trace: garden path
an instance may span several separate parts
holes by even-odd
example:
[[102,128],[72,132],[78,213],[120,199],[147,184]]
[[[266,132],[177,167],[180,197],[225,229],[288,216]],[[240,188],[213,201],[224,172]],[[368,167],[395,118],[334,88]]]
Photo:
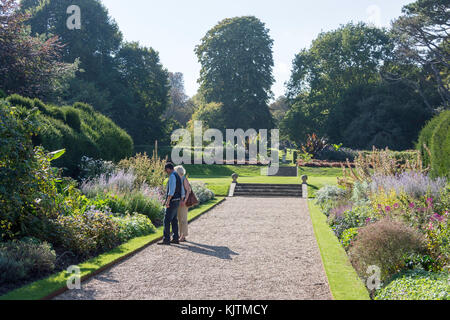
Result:
[[229,199],[191,224],[189,242],[180,245],[162,246],[152,245],[108,270],[82,283],[82,289],[69,291],[57,297],[57,299],[150,299],[154,300],[177,299],[187,300],[200,299],[224,299],[271,300],[332,299],[314,234],[306,200],[293,198],[236,198]]

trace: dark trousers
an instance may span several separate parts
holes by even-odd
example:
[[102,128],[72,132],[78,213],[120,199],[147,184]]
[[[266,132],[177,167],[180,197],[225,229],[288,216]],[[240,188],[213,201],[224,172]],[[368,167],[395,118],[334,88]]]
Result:
[[179,240],[178,220],[177,215],[178,208],[180,204],[180,203],[179,199],[178,201],[171,201],[170,203],[170,207],[165,209],[164,226],[164,241],[169,243],[170,239],[170,225],[172,225],[173,239],[174,240]]

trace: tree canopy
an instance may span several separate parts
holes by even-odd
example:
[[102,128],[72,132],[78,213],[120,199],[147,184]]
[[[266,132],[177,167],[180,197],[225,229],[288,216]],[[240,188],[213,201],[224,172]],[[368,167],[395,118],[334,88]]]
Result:
[[271,128],[273,124],[272,118],[268,106],[268,102],[272,95],[271,87],[274,82],[272,71],[274,63],[272,50],[273,42],[269,35],[269,31],[260,20],[252,16],[247,16],[222,20],[207,33],[195,50],[202,67],[199,80],[201,86],[200,91],[205,98],[207,103],[215,102],[223,105],[222,114],[224,125],[230,128]]

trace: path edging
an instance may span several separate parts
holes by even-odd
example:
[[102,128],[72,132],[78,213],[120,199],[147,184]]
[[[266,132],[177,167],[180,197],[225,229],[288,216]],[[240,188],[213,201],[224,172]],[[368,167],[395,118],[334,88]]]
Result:
[[316,239],[318,244],[322,261],[328,281],[330,290],[334,300],[370,300],[369,294],[362,281],[357,274],[350,262],[347,254],[342,246],[327,223],[326,217],[313,202],[313,200],[308,200],[308,207],[312,222]]
[[[0,297],[0,300],[49,300],[67,291],[68,289],[66,283],[66,271],[61,271],[46,278],[36,281],[14,290]],[[143,250],[153,244],[159,241],[163,238],[162,233],[162,227],[158,227],[156,233],[146,236],[132,239],[120,245],[120,246],[80,264],[80,266],[95,263],[95,261],[112,254],[116,251],[134,242],[138,242],[148,238],[144,243],[135,248],[130,251],[125,253],[117,258],[81,276],[80,282],[83,282],[108,269]],[[37,283],[51,282],[54,277],[60,277],[64,278],[55,282],[61,282],[61,286],[57,289],[53,290],[49,293],[44,293],[40,297],[38,292],[34,292],[39,289],[32,289],[39,284]],[[208,207],[209,203],[204,204],[207,208],[195,214],[189,218],[189,224],[213,209],[217,206],[225,201],[226,197],[216,197],[217,202]]]

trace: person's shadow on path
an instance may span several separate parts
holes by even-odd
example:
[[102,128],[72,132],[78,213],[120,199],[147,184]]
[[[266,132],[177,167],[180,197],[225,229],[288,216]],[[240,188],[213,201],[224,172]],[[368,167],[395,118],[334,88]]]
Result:
[[176,246],[181,249],[190,251],[194,253],[202,254],[210,256],[219,258],[225,260],[232,260],[232,256],[237,256],[239,254],[224,246],[212,246],[188,241],[180,244]]

